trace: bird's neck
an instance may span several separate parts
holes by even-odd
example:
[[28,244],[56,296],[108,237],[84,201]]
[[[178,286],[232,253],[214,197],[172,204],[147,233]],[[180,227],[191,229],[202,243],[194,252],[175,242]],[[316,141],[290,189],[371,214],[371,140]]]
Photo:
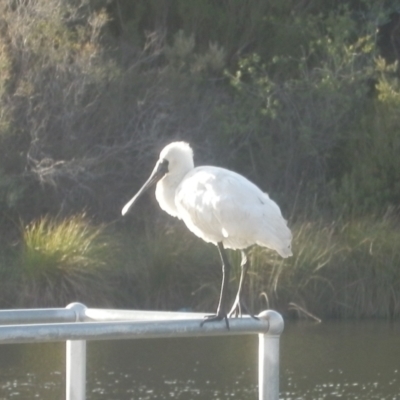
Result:
[[175,202],[176,190],[184,178],[184,176],[190,171],[183,171],[183,170],[178,173],[172,174],[168,173],[157,183],[156,192],[156,198],[162,210],[175,217],[178,217],[178,213]]

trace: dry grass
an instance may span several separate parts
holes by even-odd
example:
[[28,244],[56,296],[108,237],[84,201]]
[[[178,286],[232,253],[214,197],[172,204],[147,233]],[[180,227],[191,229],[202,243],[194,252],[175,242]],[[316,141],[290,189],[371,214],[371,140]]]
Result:
[[[255,313],[267,308],[277,309],[284,314],[304,317],[303,309],[321,318],[392,318],[400,315],[400,251],[397,246],[400,238],[400,231],[387,219],[368,218],[349,222],[339,221],[330,224],[322,220],[315,222],[299,222],[292,226],[294,234],[294,256],[284,260],[268,249],[257,247],[250,248],[248,255],[251,266],[244,294],[245,303]],[[187,232],[183,225],[174,225],[166,230],[157,230],[140,238],[130,238],[126,256],[132,261],[125,266],[130,285],[131,301],[136,307],[167,309],[189,308],[201,311],[213,311],[217,304],[221,278],[220,261],[215,247],[204,243]],[[233,268],[230,285],[231,301],[235,295],[240,274],[240,252],[229,251],[229,255]]]
[[[400,232],[390,221],[383,219],[362,219],[346,223],[341,221],[333,224],[328,224],[322,221],[297,223],[293,228],[294,234],[294,257],[286,260],[281,259],[265,249],[253,248],[250,252],[251,268],[248,289],[248,301],[256,311],[268,307],[276,308],[286,314],[290,308],[290,303],[294,303],[320,317],[355,318],[392,318],[400,315],[400,251],[398,247]],[[304,315],[296,307],[297,313]]]
[[[180,222],[173,221],[170,225],[146,229],[146,233],[139,235],[134,233],[126,232],[121,236],[123,251],[119,256],[120,272],[124,277],[121,288],[127,295],[125,301],[129,300],[129,307],[133,307],[149,309],[167,309],[171,310],[184,309],[206,309],[209,304],[210,291],[214,292],[218,285],[219,260],[217,251],[212,245],[208,245],[188,232],[186,227]],[[212,295],[212,304],[217,301],[218,291]]]
[[[0,257],[0,271],[2,286],[0,301],[3,307],[52,306],[63,306],[72,301],[80,301],[89,305],[153,309],[213,311],[217,303],[221,280],[220,260],[215,246],[203,242],[189,233],[184,225],[177,221],[146,227],[141,234],[127,231],[110,234],[104,226],[93,226],[82,214],[62,220],[43,218],[32,223],[23,229],[23,243],[19,248]],[[294,256],[285,260],[266,248],[254,247],[249,250],[248,257],[251,264],[243,298],[254,314],[268,307],[288,315],[304,317],[303,309],[320,318],[392,318],[400,316],[400,232],[397,226],[387,218],[366,218],[347,222],[326,223],[322,220],[315,222],[297,222],[292,227],[294,235]],[[240,252],[229,251],[229,255],[233,268],[230,286],[231,302],[236,292],[240,271]]]

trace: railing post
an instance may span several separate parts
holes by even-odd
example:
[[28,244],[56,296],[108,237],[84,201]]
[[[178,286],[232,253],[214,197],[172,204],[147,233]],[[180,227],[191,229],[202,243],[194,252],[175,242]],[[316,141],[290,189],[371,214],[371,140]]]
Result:
[[268,309],[257,316],[261,319],[266,319],[269,323],[269,329],[267,333],[259,335],[259,400],[279,400],[279,347],[280,335],[283,330],[284,324],[282,316],[278,313]]
[[[66,340],[66,400],[86,400],[86,340]],[[76,315],[76,322],[83,320],[86,308],[83,304],[77,303],[72,303],[65,308],[74,310]]]

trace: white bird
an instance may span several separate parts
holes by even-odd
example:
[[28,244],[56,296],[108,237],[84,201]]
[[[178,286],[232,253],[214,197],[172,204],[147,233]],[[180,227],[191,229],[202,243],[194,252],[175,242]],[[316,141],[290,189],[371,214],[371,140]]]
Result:
[[254,184],[241,175],[229,170],[213,166],[194,167],[193,152],[189,144],[182,142],[172,142],[161,151],[159,159],[151,175],[138,192],[122,209],[122,215],[125,215],[133,204],[143,192],[157,182],[155,195],[160,207],[169,214],[182,220],[191,232],[207,242],[213,243],[218,247],[222,263],[222,284],[219,302],[216,314],[206,317],[204,322],[224,319],[229,330],[229,325],[226,312],[226,294],[229,277],[230,267],[224,248],[242,249],[242,268],[238,292],[232,308],[228,315],[241,313],[241,303],[240,296],[244,280],[248,267],[247,259],[243,250],[255,244],[274,250],[284,258],[292,256],[291,245],[292,235],[286,221],[282,216],[279,206]]

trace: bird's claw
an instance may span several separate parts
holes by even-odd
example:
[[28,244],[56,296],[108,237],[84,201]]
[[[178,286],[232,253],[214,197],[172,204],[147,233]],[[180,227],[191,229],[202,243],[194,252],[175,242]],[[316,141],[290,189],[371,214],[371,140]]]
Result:
[[200,325],[201,327],[206,323],[210,322],[217,321],[225,320],[226,327],[229,331],[230,330],[228,318],[227,314],[224,312],[218,311],[217,314],[209,315],[204,317],[204,319],[201,323]]

